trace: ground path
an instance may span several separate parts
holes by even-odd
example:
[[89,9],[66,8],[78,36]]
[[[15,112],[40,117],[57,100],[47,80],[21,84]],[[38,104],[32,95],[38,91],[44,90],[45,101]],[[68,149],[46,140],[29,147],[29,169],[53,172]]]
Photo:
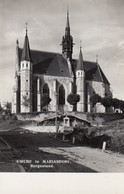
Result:
[[74,146],[76,147],[55,147],[57,148],[51,147],[40,147],[39,149],[45,152],[52,153],[60,155],[62,155],[67,158],[75,162],[88,167],[98,172],[124,172],[124,156],[122,155],[110,152],[102,152],[101,150],[97,149],[90,148],[86,147],[78,146]]
[[[76,171],[81,172],[85,172],[89,172],[93,171],[102,172],[124,172],[124,155],[119,154],[108,151],[104,152],[102,152],[102,150],[88,147],[73,145],[71,143],[62,141],[62,140],[56,138],[56,140],[53,134],[49,137],[47,133],[40,133],[36,134],[28,133],[21,133],[21,135],[19,130],[15,130],[17,131],[4,132],[3,135],[1,132],[1,136],[0,147],[3,148],[3,152],[1,148],[1,152],[3,153],[3,160],[1,155],[1,162],[12,162],[13,160],[12,156],[11,156],[14,152],[10,150],[11,154],[10,155],[10,157],[6,155],[6,151],[4,151],[4,147],[6,145],[5,142],[12,146],[15,150],[14,154],[14,158],[16,155],[16,159],[28,159],[35,160],[35,159],[40,161],[45,160],[52,160],[67,159],[72,162],[69,164],[65,165],[66,171],[67,172],[68,172],[70,167],[70,172],[78,172]],[[55,171],[59,172],[63,172],[65,166],[61,165],[55,165],[56,167]],[[85,170],[84,167],[90,168],[89,169],[89,170],[85,168]],[[5,147],[8,148],[8,146]]]

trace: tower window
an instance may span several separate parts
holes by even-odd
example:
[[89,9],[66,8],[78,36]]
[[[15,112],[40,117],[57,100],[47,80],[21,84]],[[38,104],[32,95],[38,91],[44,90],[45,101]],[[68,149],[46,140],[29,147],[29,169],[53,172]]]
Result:
[[24,67],[24,64],[22,64],[22,67]]
[[28,82],[28,80],[25,81]]
[[78,77],[80,74],[80,72],[78,72]]
[[28,67],[28,63],[27,62],[26,67]]

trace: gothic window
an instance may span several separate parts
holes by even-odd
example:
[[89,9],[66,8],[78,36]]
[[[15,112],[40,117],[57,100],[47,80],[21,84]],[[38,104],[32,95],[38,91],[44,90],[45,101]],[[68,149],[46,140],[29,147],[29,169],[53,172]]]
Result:
[[26,67],[28,67],[28,63],[27,62]]
[[65,90],[62,84],[59,88],[59,93],[58,104],[63,105],[65,104]]
[[22,64],[22,67],[24,67],[24,64]]
[[78,77],[80,74],[80,72],[78,72]]
[[47,83],[45,83],[43,87],[43,94],[48,94],[49,96],[49,88]]

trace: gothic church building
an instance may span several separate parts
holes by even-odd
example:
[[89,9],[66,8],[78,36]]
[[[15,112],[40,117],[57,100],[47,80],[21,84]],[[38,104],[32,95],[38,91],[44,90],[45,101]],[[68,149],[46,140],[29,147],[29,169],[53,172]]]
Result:
[[62,39],[62,53],[55,53],[35,50],[31,50],[30,47],[27,31],[27,28],[23,48],[19,48],[19,44],[17,39],[16,52],[16,62],[15,81],[13,102],[12,111],[14,113],[23,113],[40,112],[44,110],[44,107],[41,107],[41,103],[43,95],[46,94],[52,99],[46,111],[56,111],[56,104],[59,111],[72,111],[73,107],[68,103],[67,99],[68,95],[72,93],[76,93],[80,95],[80,100],[77,104],[76,109],[79,112],[91,112],[93,107],[90,102],[90,97],[92,94],[94,92],[102,97],[108,96],[112,95],[110,88],[110,84],[107,79],[99,65],[97,60],[96,62],[84,61],[83,58],[82,49],[80,48],[79,56],[78,60],[73,58],[73,38],[70,33],[69,14],[67,10],[67,20],[65,29],[65,33]]

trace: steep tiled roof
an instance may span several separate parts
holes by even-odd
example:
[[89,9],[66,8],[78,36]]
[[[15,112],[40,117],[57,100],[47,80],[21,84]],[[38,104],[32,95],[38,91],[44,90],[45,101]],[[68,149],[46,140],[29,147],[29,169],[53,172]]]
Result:
[[22,52],[21,60],[24,60],[31,61],[31,57],[30,50],[29,42],[27,34],[26,34],[25,38],[24,45]]
[[[103,82],[107,84],[110,84],[107,79],[100,67],[96,62],[83,61],[84,63],[84,68],[86,75],[85,73],[86,79],[86,80],[93,81]],[[76,71],[78,63],[78,60],[75,60],[74,58],[73,63],[74,71]]]
[[77,70],[84,70],[83,59],[82,51],[80,47],[80,51],[77,65]]
[[[34,65],[44,61],[50,58],[52,58],[58,53],[55,53],[44,51],[31,50],[31,54],[32,60]],[[21,48],[19,49],[20,55],[21,57],[22,54],[22,49]]]
[[67,62],[64,57],[60,54],[56,54],[53,58],[50,58],[37,64],[33,67],[33,72],[36,74],[42,74],[54,76],[69,77],[71,77],[71,75],[70,75]]
[[[54,76],[69,77],[71,77],[68,67],[67,62],[64,58],[62,54],[49,52],[41,51],[31,50],[31,56],[33,63],[33,73],[36,74],[42,74]],[[86,75],[86,80],[89,80],[103,82],[109,84],[109,83],[103,72],[99,66],[99,70],[96,62],[83,61],[84,68]],[[77,68],[78,60],[74,59],[73,60],[73,72],[75,73]],[[22,51],[23,50],[19,48],[19,57],[21,60]]]

